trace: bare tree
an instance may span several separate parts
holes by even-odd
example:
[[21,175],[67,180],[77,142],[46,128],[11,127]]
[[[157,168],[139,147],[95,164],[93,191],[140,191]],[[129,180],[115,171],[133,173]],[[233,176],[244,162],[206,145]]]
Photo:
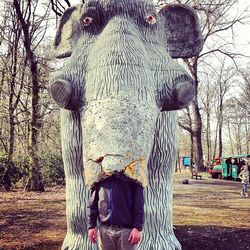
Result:
[[203,80],[199,87],[199,94],[202,106],[202,113],[203,111],[202,117],[204,117],[205,123],[203,124],[203,128],[205,135],[205,145],[206,145],[205,149],[207,157],[206,156],[207,164],[211,165],[210,164],[212,163],[211,159],[212,151],[212,134],[211,127],[213,116],[213,110],[215,106],[216,98],[216,86],[215,84],[216,80],[214,76],[215,68],[210,68],[205,72],[204,73],[202,78]]
[[[52,9],[55,14],[60,17],[66,9],[67,8],[71,6],[71,1],[69,0],[50,0],[51,6]],[[80,0],[78,1],[83,3],[86,1],[84,0],[80,1]]]
[[41,105],[40,100],[40,91],[39,76],[38,61],[34,51],[36,47],[33,43],[36,36],[35,32],[38,28],[45,16],[41,20],[37,21],[36,18],[36,12],[38,4],[38,1],[32,1],[14,0],[13,5],[19,22],[22,28],[23,42],[29,64],[30,69],[32,86],[31,87],[32,98],[31,105],[31,119],[30,142],[29,148],[30,164],[30,173],[28,181],[25,189],[28,191],[44,191],[44,188],[40,171],[38,151],[39,136],[40,130],[42,126]]
[[223,132],[224,115],[225,109],[225,103],[227,99],[227,96],[229,92],[233,85],[232,80],[233,82],[233,77],[235,74],[235,70],[232,68],[227,68],[225,61],[226,61],[226,57],[225,56],[221,62],[221,65],[219,73],[218,71],[217,89],[216,94],[217,92],[217,102],[216,113],[218,125],[218,146],[219,150],[218,155],[220,157],[222,156],[223,146],[222,138]]
[[239,71],[239,75],[241,79],[242,85],[241,83],[242,88],[242,92],[241,95],[242,99],[240,101],[239,99],[239,104],[245,111],[246,116],[250,116],[250,97],[249,99],[250,93],[250,74],[249,72],[250,64],[248,64],[246,69],[240,69]]
[[[7,160],[6,168],[4,176],[4,186],[7,191],[10,190],[11,184],[10,176],[9,172],[13,164],[14,144],[15,138],[15,124],[16,115],[15,115],[23,88],[23,81],[19,82],[18,78],[23,78],[25,73],[26,62],[26,58],[23,59],[23,52],[20,46],[21,28],[18,22],[14,17],[14,13],[9,2],[4,2],[5,8],[7,10],[4,15],[3,22],[6,31],[2,33],[2,42],[5,47],[1,55],[2,65],[1,92],[3,96],[4,90],[4,83],[5,85],[5,99],[7,100],[6,105],[2,99],[2,105],[5,110],[2,110],[3,114],[5,113],[8,118],[8,132],[6,138],[8,138],[4,144],[6,148]],[[2,135],[2,128],[1,133]]]
[[[49,56],[50,48],[50,41],[46,33],[47,28],[50,20],[50,11],[51,6],[47,2],[22,0],[14,1],[15,6],[9,0],[5,0],[0,8],[3,14],[0,18],[0,41],[1,45],[0,56],[0,156],[8,158],[10,163],[17,160],[29,158],[30,163],[29,178],[26,188],[28,191],[32,185],[39,188],[39,184],[31,184],[32,178],[36,179],[41,169],[38,161],[41,155],[49,151],[52,154],[60,151],[59,130],[59,114],[58,109],[55,109],[51,102],[47,88],[49,79],[48,78],[52,63]],[[10,182],[7,164],[5,164],[7,185],[6,186],[9,190]],[[19,168],[20,164],[15,166]]]
[[66,8],[71,6],[70,1],[68,0],[62,0],[64,1],[56,0],[50,0],[53,12],[58,16],[62,16],[62,15]]
[[237,6],[238,0],[219,0],[215,2],[214,0],[199,1],[195,0],[188,0],[184,1],[180,0],[175,2],[188,4],[195,8],[200,13],[202,29],[205,45],[205,49],[198,56],[184,60],[193,78],[196,89],[196,95],[192,102],[190,107],[192,119],[192,132],[194,139],[194,143],[196,148],[195,152],[196,152],[195,160],[199,171],[203,171],[203,156],[202,133],[202,119],[199,102],[199,74],[198,69],[202,63],[203,63],[211,56],[218,54],[222,54],[230,58],[236,66],[236,58],[243,56],[239,53],[235,52],[232,41],[227,41],[219,35],[226,31],[229,32],[230,30],[232,39],[234,35],[233,28],[238,24],[242,24],[247,17],[245,10],[241,13],[236,13],[235,16],[229,15],[231,14],[231,10]]
[[[193,161],[194,157],[194,139],[192,127],[192,121],[190,111],[190,107],[187,107],[184,112],[184,115],[180,116],[179,119],[178,123],[180,127],[186,131],[190,134],[190,140],[189,144],[191,145],[189,154],[192,161]],[[186,144],[185,149],[185,156],[186,154],[187,142],[185,141]]]
[[250,77],[248,68],[244,69],[240,69],[238,77],[235,81],[237,85],[237,91],[239,94],[231,99],[226,107],[226,112],[227,116],[226,117],[228,125],[228,131],[230,139],[231,149],[236,148],[238,154],[245,153],[250,153],[250,107],[249,109],[250,102],[249,98],[250,94]]

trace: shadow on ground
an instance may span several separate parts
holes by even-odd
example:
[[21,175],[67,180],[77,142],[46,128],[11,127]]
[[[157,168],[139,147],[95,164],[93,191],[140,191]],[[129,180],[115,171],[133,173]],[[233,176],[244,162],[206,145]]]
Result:
[[190,225],[188,226],[176,226],[175,234],[182,246],[182,250],[231,250],[250,249],[250,229],[246,229],[232,228],[221,227],[195,226]]

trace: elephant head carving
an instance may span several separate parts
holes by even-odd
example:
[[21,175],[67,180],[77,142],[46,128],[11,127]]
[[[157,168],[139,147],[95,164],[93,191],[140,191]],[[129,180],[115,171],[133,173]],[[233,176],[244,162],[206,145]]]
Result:
[[129,177],[144,186],[148,185],[148,173],[147,164],[153,145],[157,118],[161,112],[176,110],[186,107],[193,97],[195,91],[192,79],[180,65],[173,58],[185,58],[197,55],[203,47],[203,41],[199,26],[197,14],[190,8],[184,5],[167,5],[158,12],[152,2],[140,0],[88,0],[83,4],[79,4],[66,10],[61,18],[54,43],[54,53],[57,58],[65,58],[65,65],[54,74],[51,86],[51,92],[54,99],[62,108],[81,112],[82,116],[83,144],[83,160],[86,182],[89,187],[102,179],[117,172],[123,172]]

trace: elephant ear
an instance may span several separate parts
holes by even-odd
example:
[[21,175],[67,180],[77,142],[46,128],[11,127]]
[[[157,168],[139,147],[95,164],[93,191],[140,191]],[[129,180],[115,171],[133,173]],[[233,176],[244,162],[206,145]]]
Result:
[[167,46],[169,50],[170,55],[174,58],[189,58],[198,55],[201,51],[203,47],[204,42],[201,31],[199,23],[199,19],[197,14],[195,10],[185,5],[177,4],[173,4],[171,5],[166,5],[161,9],[159,13],[165,21],[165,29],[167,41]]
[[56,58],[62,58],[71,56],[72,50],[72,44],[74,36],[75,30],[80,19],[81,14],[81,10],[83,6],[83,4],[78,4],[76,5],[71,7],[66,10],[63,14],[60,20],[55,39],[53,44],[54,54]]

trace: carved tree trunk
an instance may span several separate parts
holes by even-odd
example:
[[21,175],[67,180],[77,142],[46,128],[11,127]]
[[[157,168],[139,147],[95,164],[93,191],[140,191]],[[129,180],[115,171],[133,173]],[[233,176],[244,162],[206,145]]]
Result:
[[[77,24],[79,20],[82,6],[78,5],[65,12],[61,20],[54,45],[57,58],[62,58],[70,56],[63,67],[54,74],[51,86],[51,92],[54,99],[61,107],[71,110],[82,110],[82,119],[77,111],[62,111],[62,140],[65,169],[67,197],[67,216],[68,230],[62,249],[81,249],[88,250],[92,247],[87,238],[86,211],[87,191],[84,185],[90,186],[117,172],[124,172],[131,180],[138,181],[145,189],[145,222],[143,234],[143,239],[138,248],[147,250],[182,249],[174,234],[172,222],[172,199],[173,182],[172,177],[176,160],[177,148],[176,136],[177,128],[175,112],[167,112],[187,107],[193,96],[194,92],[193,81],[187,73],[168,53],[171,47],[165,48],[165,35],[147,26],[143,27],[129,18],[131,12],[145,15],[145,10],[151,6],[147,2],[130,0],[131,1],[99,1],[97,4],[110,11],[112,18],[96,33],[90,36],[84,31],[72,49],[70,44],[72,35],[72,41],[77,39],[73,32],[80,33]],[[180,53],[178,45],[177,52],[173,46],[171,55],[175,58],[193,56],[193,54]],[[172,20],[176,26],[176,18],[163,13],[166,17],[166,24]],[[194,13],[190,12],[193,27]],[[156,37],[163,40],[158,45]],[[183,36],[182,28],[179,35]],[[127,3],[130,6],[127,13]],[[204,43],[200,37],[200,44]],[[124,13],[120,10],[126,9]]]
[[[159,114],[156,124],[156,132],[154,140],[154,144],[148,164],[149,176],[149,185],[145,190],[145,223],[143,231],[143,238],[141,243],[139,244],[138,249],[150,249],[154,250],[167,249],[182,249],[173,232],[172,215],[173,183],[172,176],[177,153],[175,127],[176,129],[176,116],[175,112],[164,112]],[[73,111],[62,110],[61,120],[62,126],[62,146],[64,161],[66,181],[66,188],[67,206],[66,210],[67,216],[67,233],[63,244],[62,249],[82,249],[87,250],[96,249],[96,245],[91,244],[87,237],[87,222],[86,210],[88,198],[88,191],[85,185],[84,176],[84,171],[82,162],[82,138],[81,121],[81,116],[79,112]],[[161,154],[163,151],[168,153]]]
[[63,243],[62,249],[69,250],[80,249],[87,250],[96,249],[96,246],[90,243],[87,232],[87,211],[86,211],[88,199],[88,191],[84,179],[83,159],[82,158],[83,149],[82,148],[83,142],[81,126],[81,114],[77,111],[69,111],[62,108],[61,115],[61,123],[62,149],[66,182],[66,195],[67,233]]
[[138,247],[139,250],[170,250],[181,249],[181,247],[173,232],[172,215],[173,187],[173,177],[174,165],[176,161],[177,151],[176,145],[177,145],[176,135],[175,131],[177,126],[176,119],[176,113],[174,112],[166,112],[160,113],[156,123],[156,131],[154,140],[154,144],[148,164],[149,178],[149,185],[145,190],[144,197],[145,195],[145,222],[143,232],[143,238]]

